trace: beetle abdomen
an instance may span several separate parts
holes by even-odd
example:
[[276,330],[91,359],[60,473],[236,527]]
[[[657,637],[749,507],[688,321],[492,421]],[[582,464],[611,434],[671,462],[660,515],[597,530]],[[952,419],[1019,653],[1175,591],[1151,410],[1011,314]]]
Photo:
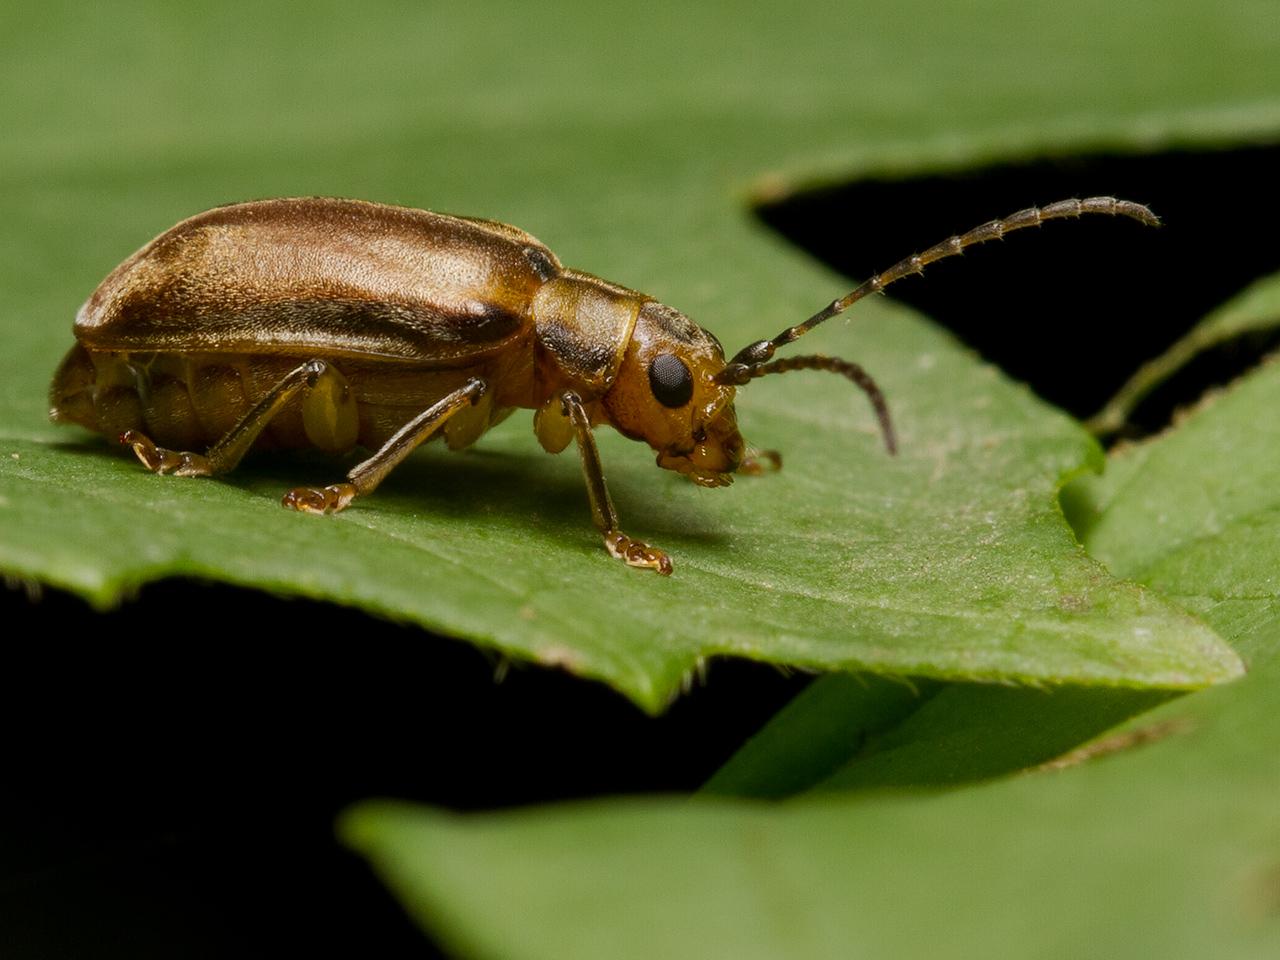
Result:
[[[270,388],[269,378],[278,370],[277,381],[291,368],[288,360],[271,357],[266,365],[245,357],[106,353],[92,352],[77,344],[62,362],[51,386],[51,419],[61,422],[73,422],[109,436],[117,436],[129,430],[142,431],[163,446],[181,450],[203,450],[225,435]],[[304,446],[296,440],[301,417],[296,411],[285,410],[262,436],[262,445]]]
[[[54,377],[49,396],[53,421],[75,423],[113,438],[131,430],[143,432],[161,446],[181,450],[203,451],[226,435],[279,381],[308,357],[211,354],[113,353],[92,351],[78,344],[67,354]],[[469,445],[521,401],[519,390],[527,389],[529,372],[512,363],[459,369],[426,370],[340,360],[330,363],[331,386],[324,390],[325,383],[285,406],[271,421],[255,443],[255,448],[316,448],[329,453],[342,453],[356,446],[375,450],[427,407],[478,373],[503,380],[503,386],[490,392],[478,406],[446,427],[444,435],[452,449]]]
[[[185,450],[209,445],[230,428],[252,403],[241,386],[239,371],[232,367],[199,367],[180,357],[157,358],[153,355],[134,357],[123,354],[96,354],[78,345],[67,354],[54,377],[50,393],[50,416],[54,421],[76,423],[112,437],[130,430],[146,431],[162,444]],[[193,390],[191,381],[198,379],[203,389]]]
[[502,349],[530,329],[530,304],[541,283],[561,268],[554,255],[534,238],[514,228],[440,214],[357,201],[313,198],[262,201],[217,208],[180,223],[137,252],[109,275],[80,310],[74,327],[78,339],[94,350],[272,354],[362,358],[452,364]]

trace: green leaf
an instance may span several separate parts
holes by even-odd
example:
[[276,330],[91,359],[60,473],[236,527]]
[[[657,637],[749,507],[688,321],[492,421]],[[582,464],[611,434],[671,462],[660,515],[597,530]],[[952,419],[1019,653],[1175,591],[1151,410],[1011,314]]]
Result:
[[[927,688],[926,697],[832,676],[819,679],[779,713],[704,786],[707,793],[778,798],[811,789],[949,785],[1010,772],[1049,760],[1164,699],[1158,692],[1070,689],[1048,691],[1003,689],[966,685]],[[1103,478],[1081,478],[1063,490],[1064,509],[1089,549],[1117,573],[1151,583],[1151,556],[1170,564],[1184,539],[1194,543],[1215,530],[1225,511],[1257,527],[1257,513],[1271,510],[1280,464],[1272,454],[1280,437],[1273,418],[1265,414],[1279,398],[1269,373],[1244,381],[1239,392],[1219,401],[1245,412],[1233,422],[1250,424],[1246,435],[1224,429],[1219,419],[1191,421],[1169,442],[1116,448]],[[1200,343],[1262,323],[1280,307],[1280,282],[1267,278],[1204,319],[1183,343]],[[1280,558],[1274,547],[1260,542],[1248,550],[1263,571]],[[1198,588],[1219,578],[1223,568],[1199,570],[1188,582]],[[1186,594],[1186,586],[1159,582],[1165,593]],[[1179,598],[1198,610],[1198,596]]]
[[[386,803],[358,807],[342,825],[346,840],[369,857],[417,918],[463,956],[572,960],[579,957],[826,957],[1123,956],[1266,958],[1280,950],[1280,622],[1280,483],[1280,448],[1263,429],[1280,399],[1280,364],[1256,373],[1173,432],[1122,456],[1127,465],[1076,491],[1096,512],[1087,543],[1121,572],[1138,575],[1195,607],[1251,660],[1250,674],[1240,682],[1186,696],[1149,712],[1037,772],[944,794],[826,793],[778,804],[723,800],[627,800],[469,817]],[[1213,500],[1187,498],[1208,483]]]
[[799,793],[828,778],[854,758],[864,756],[881,736],[905,721],[945,689],[935,682],[913,685],[877,678],[835,673],[819,678],[774,715],[703,787],[704,792],[720,795],[779,798]]
[[1004,0],[953,8],[912,0],[891,5],[814,4],[806,10],[675,4],[621,13],[584,3],[542,9],[321,4],[306,12],[243,2],[189,10],[157,2],[110,9],[52,3],[13,12],[0,39],[0,203],[0,325],[0,570],[69,588],[105,606],[157,577],[196,576],[355,605],[608,682],[655,711],[707,656],[736,655],[808,667],[1006,681],[1195,686],[1235,676],[1240,666],[1210,630],[1146,591],[1114,581],[1078,550],[1053,501],[1058,484],[1098,457],[1077,427],[979,364],[931,327],[884,303],[861,304],[854,329],[831,323],[805,341],[814,350],[851,353],[881,380],[901,428],[903,456],[885,457],[862,399],[831,377],[751,385],[740,407],[748,439],[786,453],[783,474],[711,494],[654,469],[650,452],[615,436],[601,448],[626,530],[670,549],[678,567],[668,582],[627,570],[605,556],[589,524],[576,465],[541,454],[518,416],[465,457],[422,451],[367,502],[329,521],[283,513],[274,501],[289,484],[334,480],[345,466],[267,461],[215,482],[155,478],[102,443],[45,423],[45,393],[76,309],[104,274],[151,235],[212,204],[265,195],[342,194],[498,218],[531,229],[573,265],[641,289],[688,312],[734,348],[793,322],[848,288],[749,222],[739,199],[751,182],[781,185],[890,170],[898,174],[1071,149],[1139,150],[1177,143],[1230,143],[1280,127],[1264,14],[1250,5],[1208,10],[1188,2],[1155,31],[1146,10],[1093,0],[1069,9]]
[[835,674],[820,678],[778,713],[703,786],[705,794],[779,799],[809,790],[844,790],[895,787],[948,787],[990,778],[1047,762],[1172,696],[1166,692],[1079,687],[1032,689],[969,684],[932,685],[919,694],[900,685],[895,689]]
[[1280,274],[1274,274],[1257,281],[1209,315],[1158,357],[1143,365],[1099,411],[1085,423],[1086,427],[1096,434],[1103,435],[1113,433],[1122,428],[1136,405],[1155,388],[1204,351],[1250,334],[1266,332],[1280,326]]
[[[1271,539],[1280,505],[1280,424],[1274,414],[1280,399],[1280,365],[1270,362],[1226,391],[1212,396],[1166,439],[1118,449],[1104,478],[1082,480],[1069,489],[1072,514],[1090,553],[1105,561],[1113,570],[1149,583],[1197,608],[1234,600],[1270,600],[1276,587],[1277,552]],[[1217,562],[1224,539],[1241,553],[1226,564]]]

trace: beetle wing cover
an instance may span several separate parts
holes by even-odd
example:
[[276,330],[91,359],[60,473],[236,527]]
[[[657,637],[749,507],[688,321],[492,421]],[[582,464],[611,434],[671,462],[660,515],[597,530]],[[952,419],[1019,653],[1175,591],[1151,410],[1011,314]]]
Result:
[[216,208],[178,224],[137,252],[108,276],[81,309],[75,323],[76,338],[92,349],[120,351],[269,353],[316,356],[355,356],[424,363],[453,363],[501,348],[531,329],[529,305],[548,269],[561,269],[554,255],[533,237],[512,226],[360,201],[307,198],[260,201]]

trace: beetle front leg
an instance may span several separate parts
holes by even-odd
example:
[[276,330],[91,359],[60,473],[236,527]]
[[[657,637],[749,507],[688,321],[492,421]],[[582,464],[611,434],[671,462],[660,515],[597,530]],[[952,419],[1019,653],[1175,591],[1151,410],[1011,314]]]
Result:
[[608,492],[589,417],[578,395],[572,391],[565,391],[560,397],[565,413],[573,426],[579,451],[594,523],[601,534],[606,548],[611,555],[634,567],[652,569],[663,575],[669,575],[674,567],[666,552],[628,536],[619,529],[617,514]]
[[768,449],[762,450],[749,447],[738,468],[737,473],[752,476],[758,476],[779,471],[782,467],[782,455],[777,451]]
[[282,497],[282,505],[302,512],[326,514],[344,510],[356,497],[371,493],[391,471],[417,447],[439,431],[454,414],[479,401],[488,387],[484,380],[472,378],[402,427],[371,457],[356,466],[348,473],[347,481],[321,488],[299,487],[291,490]]

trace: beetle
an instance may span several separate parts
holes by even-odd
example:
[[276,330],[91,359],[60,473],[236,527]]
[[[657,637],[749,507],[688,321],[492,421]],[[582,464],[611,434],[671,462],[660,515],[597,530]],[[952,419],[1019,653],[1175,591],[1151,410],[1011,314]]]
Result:
[[668,575],[673,565],[665,551],[622,533],[607,488],[592,430],[603,423],[655,449],[657,464],[707,488],[728,485],[736,474],[781,465],[777,454],[749,455],[735,420],[735,391],[755,378],[800,369],[824,370],[845,376],[868,395],[890,454],[897,448],[887,404],[875,381],[856,363],[818,355],[774,359],[775,351],[874,292],[966,247],[1057,218],[1106,213],[1159,224],[1146,206],[1109,197],[1094,197],[1027,209],[960,234],[897,263],[799,324],[744,348],[727,361],[718,339],[678,311],[642,293],[567,267],[534,236],[504,223],[347,199],[297,198],[264,200],[218,207],[185,220],[157,237],[111,272],[81,307],[73,324],[76,342],[55,373],[50,392],[51,419],[119,437],[153,473],[192,477],[225,473],[253,447],[312,448],[339,455],[359,446],[374,452],[340,482],[321,488],[297,487],[284,494],[283,505],[307,513],[336,513],[369,493],[420,443],[441,436],[452,450],[467,447],[516,408],[531,408],[536,439],[551,454],[577,443],[594,523],[612,557]]

